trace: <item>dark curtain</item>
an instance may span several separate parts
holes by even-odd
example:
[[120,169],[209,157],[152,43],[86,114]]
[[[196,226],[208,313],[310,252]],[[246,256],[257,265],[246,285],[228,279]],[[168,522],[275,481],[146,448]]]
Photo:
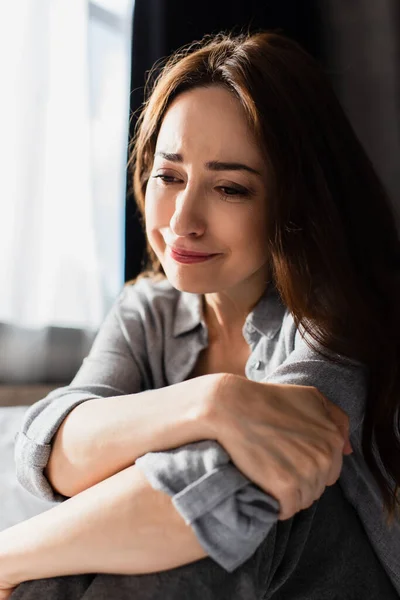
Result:
[[321,30],[323,35],[325,64],[336,92],[358,136],[385,185],[397,213],[398,225],[400,225],[400,0],[322,0],[321,5]]
[[[146,75],[155,62],[185,44],[200,39],[206,34],[222,31],[254,31],[262,29],[278,29],[300,43],[327,69],[334,87],[359,137],[376,167],[400,213],[400,71],[400,5],[397,0],[276,0],[264,1],[258,0],[214,1],[206,0],[191,3],[186,0],[136,0],[133,21],[131,100],[131,119],[130,136],[133,134],[138,109],[142,103]],[[126,212],[126,245],[125,280],[132,279],[140,272],[144,255],[144,235],[139,221],[133,196],[128,182]]]

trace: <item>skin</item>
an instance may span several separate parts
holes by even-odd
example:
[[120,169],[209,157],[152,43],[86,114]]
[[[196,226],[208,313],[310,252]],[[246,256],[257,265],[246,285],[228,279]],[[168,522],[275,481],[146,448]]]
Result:
[[[240,103],[231,93],[221,86],[192,89],[178,96],[168,109],[159,132],[152,171],[147,185],[145,202],[147,237],[172,285],[182,291],[203,294],[205,315],[213,339],[223,340],[227,346],[239,337],[246,317],[264,292],[268,281],[268,260],[266,243],[267,205],[267,175],[263,156],[257,145]],[[169,246],[175,244],[194,251],[220,254],[209,261],[191,265],[177,263],[171,256]],[[244,169],[225,168],[216,170],[206,165],[212,161],[243,164],[257,173]]]

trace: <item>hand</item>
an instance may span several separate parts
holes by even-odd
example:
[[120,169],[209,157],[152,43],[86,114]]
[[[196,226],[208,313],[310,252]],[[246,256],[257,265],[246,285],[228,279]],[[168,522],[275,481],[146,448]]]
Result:
[[225,449],[238,469],[247,477],[280,503],[280,520],[288,519],[297,512],[310,506],[321,496],[326,486],[334,484],[339,477],[342,466],[343,456],[352,452],[348,437],[349,423],[347,415],[338,407],[329,401],[314,387],[260,383],[233,374],[222,374],[214,390],[208,409],[208,422],[213,430],[213,436]]

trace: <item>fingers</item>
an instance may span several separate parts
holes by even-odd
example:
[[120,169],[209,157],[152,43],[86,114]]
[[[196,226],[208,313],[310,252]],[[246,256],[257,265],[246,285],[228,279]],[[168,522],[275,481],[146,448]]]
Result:
[[343,453],[341,447],[333,448],[333,453],[332,458],[331,465],[326,481],[326,486],[330,486],[335,484],[339,478],[341,471],[343,463]]
[[[343,462],[343,456],[342,452],[343,440],[341,434],[333,428],[324,431],[323,439],[319,434],[312,437],[292,436],[286,439],[274,437],[264,441],[262,450],[256,439],[248,443],[247,450],[252,449],[247,456],[246,469],[249,478],[254,481],[263,489],[274,497],[280,504],[280,520],[288,519],[301,510],[309,508],[324,492],[326,487],[335,484],[339,478]],[[240,455],[243,459],[243,447]],[[251,473],[247,468],[251,464]]]
[[280,503],[280,520],[288,519],[301,510],[308,508],[322,495],[326,487],[335,484],[339,478],[343,462],[343,455],[352,451],[349,439],[349,419],[345,412],[325,398],[317,389],[309,386],[294,386],[279,384],[259,384],[243,380],[239,389],[243,394],[239,394],[236,403],[233,393],[238,388],[231,389],[229,412],[225,412],[223,421],[226,425],[218,439],[240,471]]
[[280,506],[279,520],[286,520],[290,518],[299,511],[303,509],[303,502],[301,490],[297,489],[294,494],[291,495],[287,494],[280,499],[278,499]]
[[338,428],[343,438],[344,442],[342,450],[343,454],[349,455],[353,452],[349,437],[350,429],[349,417],[342,409],[335,404],[330,401],[322,394],[317,390],[317,391],[330,418]]
[[324,492],[326,485],[321,484],[319,477],[318,482],[311,485],[310,482],[302,482],[302,484],[293,489],[287,488],[286,490],[282,489],[276,498],[280,505],[280,509],[279,520],[285,520],[294,516],[297,512],[309,508]]
[[284,520],[290,518],[300,511],[308,508],[317,500],[322,496],[327,486],[334,485],[339,478],[342,466],[342,453],[336,450],[328,468],[320,468],[314,471],[314,477],[309,474],[301,479],[298,472],[294,474],[293,478],[288,481],[287,485],[281,487],[274,485],[274,491],[277,499],[280,505],[280,513],[279,520]]
[[[290,518],[300,511],[309,508],[323,493],[327,485],[327,480],[331,467],[330,462],[326,460],[323,468],[315,462],[309,467],[302,471],[296,464],[289,463],[282,455],[274,455],[268,462],[263,464],[259,463],[259,468],[254,470],[250,479],[256,483],[267,493],[274,497],[280,505],[279,520],[285,520]],[[340,466],[335,468],[335,477],[340,474]],[[340,463],[341,455],[336,459]]]
[[330,402],[327,408],[329,416],[338,428],[344,440],[344,444],[342,448],[342,453],[347,455],[353,452],[349,437],[350,431],[349,419],[346,413],[337,406]]

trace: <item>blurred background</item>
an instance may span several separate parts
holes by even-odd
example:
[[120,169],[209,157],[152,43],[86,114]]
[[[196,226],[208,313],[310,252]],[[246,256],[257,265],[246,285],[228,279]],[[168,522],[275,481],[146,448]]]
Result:
[[[0,138],[1,169],[0,190],[0,388],[3,392],[3,404],[27,404],[38,398],[29,394],[18,400],[15,386],[56,386],[70,382],[87,354],[100,325],[124,283],[140,273],[145,241],[126,174],[127,151],[143,96],[146,75],[154,62],[189,42],[216,31],[279,29],[299,42],[322,63],[358,135],[400,213],[400,0],[243,0],[237,1],[135,0],[16,0],[3,5],[0,26],[1,51]],[[43,397],[42,388],[36,388],[36,396]]]

